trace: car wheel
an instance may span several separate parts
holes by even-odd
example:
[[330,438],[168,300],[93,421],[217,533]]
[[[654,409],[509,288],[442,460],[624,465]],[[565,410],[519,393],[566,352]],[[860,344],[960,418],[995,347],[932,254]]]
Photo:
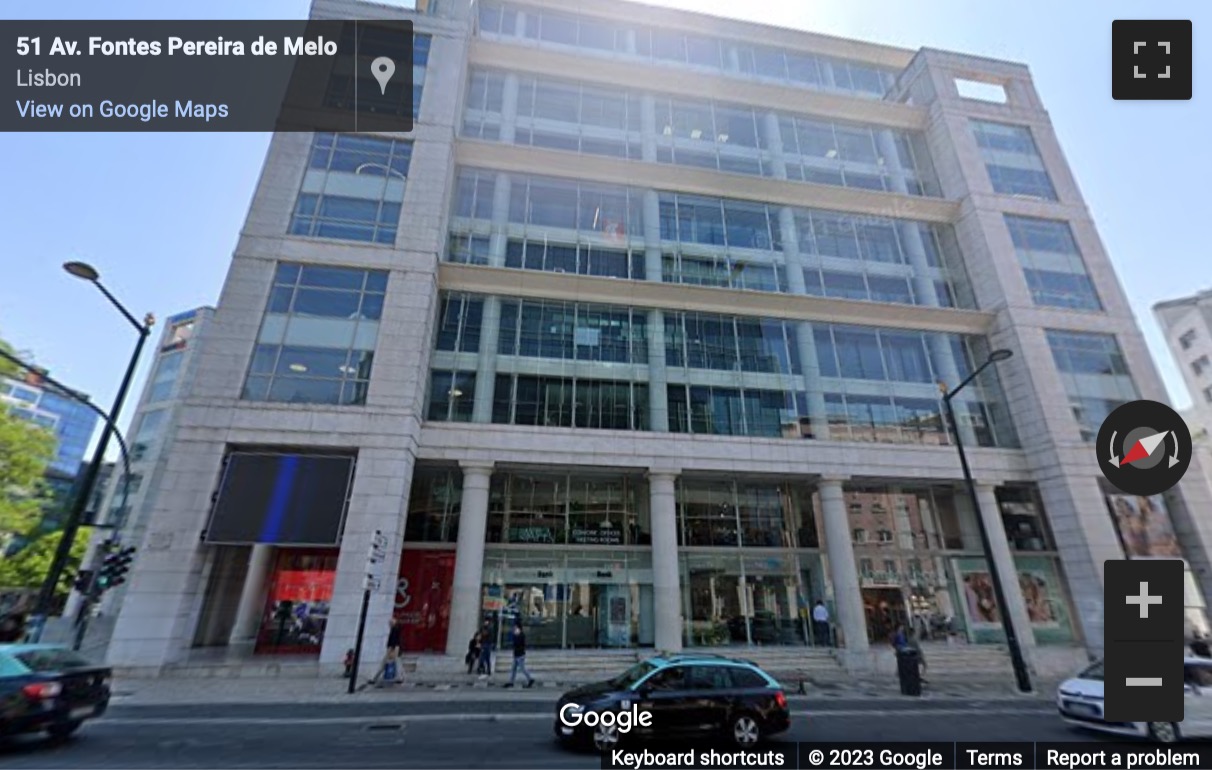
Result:
[[730,736],[734,744],[739,747],[746,748],[756,745],[761,740],[761,730],[755,717],[748,713],[740,713],[732,718],[730,725]]
[[1156,742],[1169,744],[1177,742],[1180,738],[1177,724],[1165,722],[1151,722],[1147,725],[1149,736]]
[[78,730],[82,724],[81,720],[53,725],[47,728],[47,732],[50,737],[57,739],[64,739],[69,737]]
[[600,723],[593,728],[591,737],[594,748],[600,752],[609,751],[619,747],[621,740],[621,735],[617,725],[602,725]]

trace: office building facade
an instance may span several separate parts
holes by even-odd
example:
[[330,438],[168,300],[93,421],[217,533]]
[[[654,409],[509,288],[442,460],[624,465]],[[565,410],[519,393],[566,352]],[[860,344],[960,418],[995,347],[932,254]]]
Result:
[[[98,545],[107,540],[116,540],[126,545],[142,543],[148,516],[161,483],[165,459],[162,449],[171,443],[177,414],[188,382],[196,375],[197,341],[215,312],[212,307],[200,307],[169,316],[164,320],[149,371],[125,436],[129,474],[120,454],[117,464],[107,462],[107,472],[95,485],[95,520],[100,526],[93,532],[82,564],[86,569],[95,562]],[[102,612],[105,616],[121,605],[126,586],[120,586],[105,594]],[[81,598],[78,592],[73,591],[67,602],[65,615],[74,616]],[[108,632],[107,624],[99,624],[94,634]]]
[[[196,648],[250,645],[254,653],[303,653],[335,668],[353,642],[372,538],[386,537],[389,568],[376,567],[366,649],[379,649],[391,614],[403,621],[405,651],[457,655],[483,621],[526,624],[531,648],[658,648],[836,644],[848,665],[867,666],[897,623],[967,644],[996,643],[1007,612],[1034,660],[1050,649],[1102,648],[1102,562],[1124,555],[1091,440],[1104,415],[1124,400],[1165,397],[1132,314],[1025,65],[927,49],[913,51],[623,2],[431,3],[422,15],[344,0],[316,0],[315,18],[414,18],[414,131],[406,135],[276,135],[165,456],[165,469],[109,651],[112,663],[154,666],[188,660]],[[1168,497],[1139,502],[1199,575],[1207,575],[1210,528],[1188,514],[1208,504],[1206,490],[1183,487]],[[973,467],[979,511],[970,505],[941,405],[939,382],[954,388],[998,349],[1013,351],[956,396],[957,426]],[[1008,601],[996,605],[978,525],[984,522]],[[831,612],[830,638],[813,635],[808,614],[819,599]],[[1191,622],[1200,615],[1202,589],[1192,577]],[[997,101],[960,95],[979,85]]]

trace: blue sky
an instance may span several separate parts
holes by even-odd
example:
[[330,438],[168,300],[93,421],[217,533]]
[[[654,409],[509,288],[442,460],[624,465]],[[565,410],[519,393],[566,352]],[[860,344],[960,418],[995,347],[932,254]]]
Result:
[[[667,0],[660,4],[913,48],[933,46],[1027,63],[1165,380],[1174,405],[1184,408],[1191,400],[1151,315],[1154,302],[1212,287],[1208,219],[1212,209],[1204,185],[1212,183],[1212,90],[1212,68],[1204,42],[1212,27],[1212,3],[1110,0],[983,2],[960,0],[765,0],[748,4],[715,0]],[[98,267],[107,286],[137,315],[150,310],[162,319],[183,309],[216,302],[270,140],[267,134],[30,134],[0,134],[6,181],[0,188],[4,241],[0,249],[0,336],[35,353],[37,361],[108,409],[134,341],[134,333],[95,290],[61,271],[63,261],[82,258]],[[1195,97],[1189,102],[1114,102],[1110,96],[1110,30],[1114,18],[1193,18],[1195,50]],[[307,15],[307,0],[142,0],[6,0],[0,12],[6,18],[300,18]]]

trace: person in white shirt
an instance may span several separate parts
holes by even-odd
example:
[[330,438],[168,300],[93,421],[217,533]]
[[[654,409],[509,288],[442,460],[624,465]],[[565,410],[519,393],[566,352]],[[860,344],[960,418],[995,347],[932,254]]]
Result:
[[812,612],[813,627],[816,644],[822,646],[830,646],[830,619],[829,612],[822,600],[817,600]]

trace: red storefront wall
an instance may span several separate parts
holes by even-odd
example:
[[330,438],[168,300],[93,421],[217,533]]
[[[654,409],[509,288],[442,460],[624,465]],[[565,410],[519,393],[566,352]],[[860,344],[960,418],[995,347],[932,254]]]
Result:
[[451,551],[404,550],[402,554],[395,600],[395,615],[401,623],[401,646],[405,652],[445,652],[453,584],[455,553]]

